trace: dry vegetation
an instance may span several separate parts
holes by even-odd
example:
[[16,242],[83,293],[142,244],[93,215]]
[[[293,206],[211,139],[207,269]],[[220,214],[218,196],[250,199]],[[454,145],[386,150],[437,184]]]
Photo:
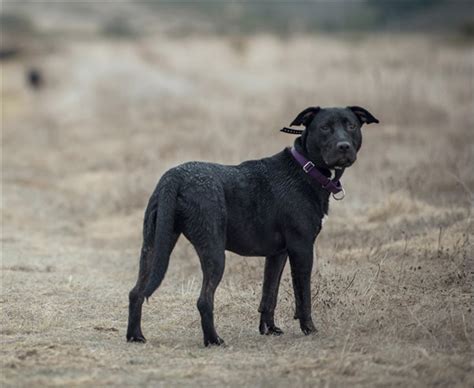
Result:
[[[1,378],[3,386],[71,385],[76,386],[221,386],[342,386],[473,386],[472,320],[472,210],[474,183],[473,48],[418,36],[387,36],[346,40],[323,37],[301,37],[282,40],[266,36],[243,38],[143,38],[137,41],[80,41],[58,47],[34,59],[44,71],[47,86],[35,94],[24,86],[24,70],[32,58],[2,63],[3,159],[1,337]],[[330,216],[316,246],[317,263],[313,276],[314,318],[320,333],[305,338],[293,319],[293,299],[289,274],[285,271],[276,317],[285,334],[279,338],[258,335],[258,307],[264,260],[227,254],[226,275],[216,295],[217,328],[228,347],[204,349],[196,304],[201,278],[198,260],[190,244],[182,238],[174,251],[167,277],[144,311],[144,332],[149,341],[146,345],[126,344],[127,294],[136,279],[143,209],[159,176],[169,167],[188,160],[207,160],[230,164],[275,153],[294,139],[277,132],[303,108],[314,104],[325,106],[356,104],[369,108],[383,124],[366,128],[360,159],[345,175],[346,200],[332,204]]]

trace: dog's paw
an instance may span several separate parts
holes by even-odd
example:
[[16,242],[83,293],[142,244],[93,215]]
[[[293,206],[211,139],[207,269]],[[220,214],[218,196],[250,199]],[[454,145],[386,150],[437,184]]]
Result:
[[312,321],[313,320],[300,320],[300,327],[302,331],[305,335],[316,334],[317,332],[317,330]]
[[146,343],[146,339],[142,334],[139,334],[135,335],[127,335],[126,338],[127,338],[127,342],[133,342],[142,343]]
[[205,347],[214,346],[225,346],[225,343],[223,339],[218,336],[217,336],[214,338],[204,339],[204,345]]
[[279,336],[283,334],[284,332],[279,328],[273,324],[274,325],[270,325],[264,322],[260,322],[259,330],[261,335],[270,335]]

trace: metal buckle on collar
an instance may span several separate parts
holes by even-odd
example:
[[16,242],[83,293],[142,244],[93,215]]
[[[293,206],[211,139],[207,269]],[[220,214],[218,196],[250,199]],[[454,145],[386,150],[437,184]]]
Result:
[[308,161],[302,168],[305,173],[307,173],[315,167],[315,165],[310,161]]
[[[339,192],[335,194],[334,192],[332,195],[332,196],[335,200],[340,201],[338,200],[343,200],[345,197],[345,192],[344,188],[341,187],[342,190]],[[338,197],[335,195],[342,193],[342,195]]]

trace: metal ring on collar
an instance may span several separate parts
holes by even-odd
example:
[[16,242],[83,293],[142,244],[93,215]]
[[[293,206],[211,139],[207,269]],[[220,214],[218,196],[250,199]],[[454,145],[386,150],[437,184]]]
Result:
[[[344,188],[340,188],[343,189],[338,193],[333,193],[332,196],[334,199],[340,201],[338,200],[343,200],[345,197],[345,192]],[[335,196],[339,194],[342,193],[342,195],[340,196]]]

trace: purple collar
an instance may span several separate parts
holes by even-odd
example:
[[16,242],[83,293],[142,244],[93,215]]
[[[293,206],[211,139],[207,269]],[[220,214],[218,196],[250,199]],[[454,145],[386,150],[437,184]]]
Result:
[[[301,165],[304,172],[309,175],[313,178],[325,189],[332,194],[334,199],[338,200],[342,200],[345,196],[345,192],[339,179],[342,173],[337,174],[332,180],[319,171],[317,167],[311,161],[307,159],[293,147],[290,150],[290,151],[295,160]],[[335,194],[339,193],[342,192],[342,196],[336,196]]]

